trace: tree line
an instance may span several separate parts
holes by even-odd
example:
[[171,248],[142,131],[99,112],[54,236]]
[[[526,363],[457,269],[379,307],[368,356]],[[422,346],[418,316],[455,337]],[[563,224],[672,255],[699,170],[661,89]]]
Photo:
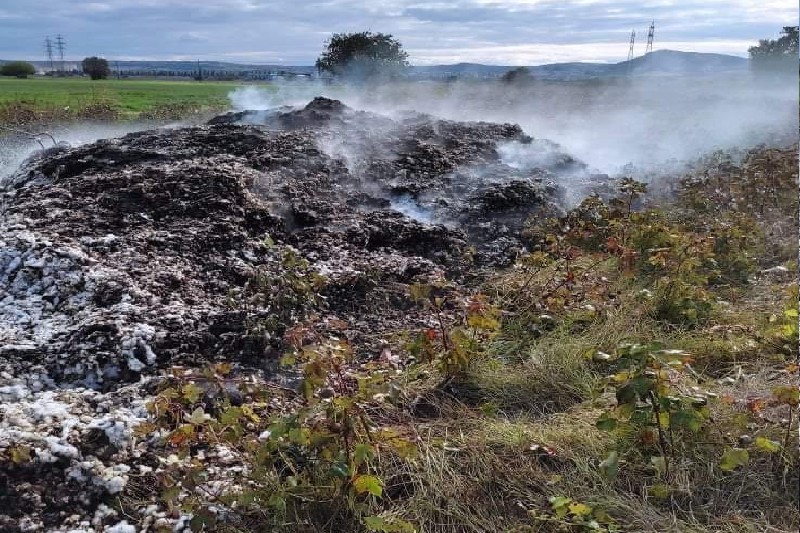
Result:
[[760,40],[758,45],[749,48],[749,52],[752,66],[754,70],[761,71],[772,71],[789,70],[797,72],[798,66],[798,26],[785,26],[781,33],[781,37],[775,40],[767,39]]
[[[107,60],[95,56],[85,58],[82,62],[82,71],[94,80],[107,78],[110,75],[111,71]],[[0,68],[0,76],[7,76],[21,78],[26,78],[36,73],[36,68],[32,63],[24,61],[14,61],[3,64]]]

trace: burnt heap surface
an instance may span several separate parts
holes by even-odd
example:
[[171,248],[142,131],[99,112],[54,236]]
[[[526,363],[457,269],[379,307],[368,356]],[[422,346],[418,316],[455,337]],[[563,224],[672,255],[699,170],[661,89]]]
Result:
[[[407,283],[442,277],[463,281],[482,267],[507,264],[524,248],[517,234],[528,218],[557,215],[561,210],[561,182],[590,178],[584,166],[549,142],[530,139],[517,125],[444,121],[416,113],[390,117],[352,110],[339,101],[317,98],[303,108],[227,114],[199,127],[137,133],[76,148],[60,147],[33,157],[0,185],[0,450],[28,442],[37,458],[33,471],[0,472],[0,527],[26,519],[49,529],[61,523],[66,508],[96,509],[103,497],[124,487],[127,470],[117,463],[134,422],[144,417],[142,391],[128,387],[163,366],[229,360],[258,368],[282,354],[281,334],[296,321],[315,320],[318,330],[335,329],[364,357],[378,354],[386,343],[386,333],[421,324],[406,296]],[[300,302],[277,298],[286,270],[297,267],[320,278],[320,296]],[[258,274],[272,280],[263,299],[248,305],[243,287]],[[102,454],[90,445],[101,435]],[[254,331],[259,319],[272,326]],[[23,479],[32,486],[10,490]]]
[[[504,264],[522,249],[516,234],[528,218],[559,213],[559,179],[583,172],[585,167],[550,144],[530,140],[517,125],[449,122],[415,114],[392,118],[352,110],[338,101],[318,98],[302,109],[270,113],[228,114],[213,120],[214,125],[166,131],[142,132],[73,149],[60,149],[31,160],[4,182],[0,266],[0,363],[15,375],[23,366],[40,365],[57,381],[79,381],[96,390],[107,382],[135,379],[149,365],[242,352],[243,345],[234,341],[238,311],[227,303],[231,290],[242,287],[258,268],[280,270],[280,259],[265,241],[293,247],[327,282],[327,309],[368,322],[372,317],[359,315],[359,294],[345,290],[367,271],[379,282],[409,283],[416,277],[444,273],[457,277],[481,264]],[[502,153],[511,147],[517,155],[513,162],[504,162]],[[238,125],[247,118],[262,124]]]

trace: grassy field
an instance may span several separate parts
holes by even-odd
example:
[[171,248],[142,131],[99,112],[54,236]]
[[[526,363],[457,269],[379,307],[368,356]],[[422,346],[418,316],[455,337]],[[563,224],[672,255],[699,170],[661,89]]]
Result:
[[143,80],[100,80],[96,81],[80,78],[34,78],[28,79],[0,78],[0,121],[15,122],[14,117],[19,117],[21,109],[26,117],[41,115],[45,118],[72,114],[78,118],[91,118],[92,112],[99,114],[98,118],[136,118],[143,114],[156,114],[171,110],[175,113],[224,108],[228,105],[227,93],[242,84],[234,82],[210,82]]

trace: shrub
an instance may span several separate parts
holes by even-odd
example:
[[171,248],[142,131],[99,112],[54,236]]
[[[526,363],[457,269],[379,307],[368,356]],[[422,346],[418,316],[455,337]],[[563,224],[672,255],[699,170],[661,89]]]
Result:
[[326,44],[326,48],[315,63],[320,72],[327,71],[335,75],[341,75],[363,77],[372,77],[383,74],[391,74],[401,71],[408,65],[407,54],[403,49],[401,43],[391,35],[367,31],[352,33],[335,33]]
[[36,70],[34,66],[31,63],[23,61],[13,61],[0,66],[0,75],[5,76],[14,76],[20,78],[26,78],[31,75],[35,74]]
[[95,56],[85,58],[82,62],[82,68],[84,73],[89,75],[92,80],[106,79],[110,74],[110,68],[107,60]]

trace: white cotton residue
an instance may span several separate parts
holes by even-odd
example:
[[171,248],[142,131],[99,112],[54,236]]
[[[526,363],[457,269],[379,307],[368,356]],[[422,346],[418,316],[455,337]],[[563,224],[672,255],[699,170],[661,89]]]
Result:
[[106,533],[136,533],[136,527],[130,524],[125,520],[124,520],[113,526],[109,526],[105,527],[103,531]]

